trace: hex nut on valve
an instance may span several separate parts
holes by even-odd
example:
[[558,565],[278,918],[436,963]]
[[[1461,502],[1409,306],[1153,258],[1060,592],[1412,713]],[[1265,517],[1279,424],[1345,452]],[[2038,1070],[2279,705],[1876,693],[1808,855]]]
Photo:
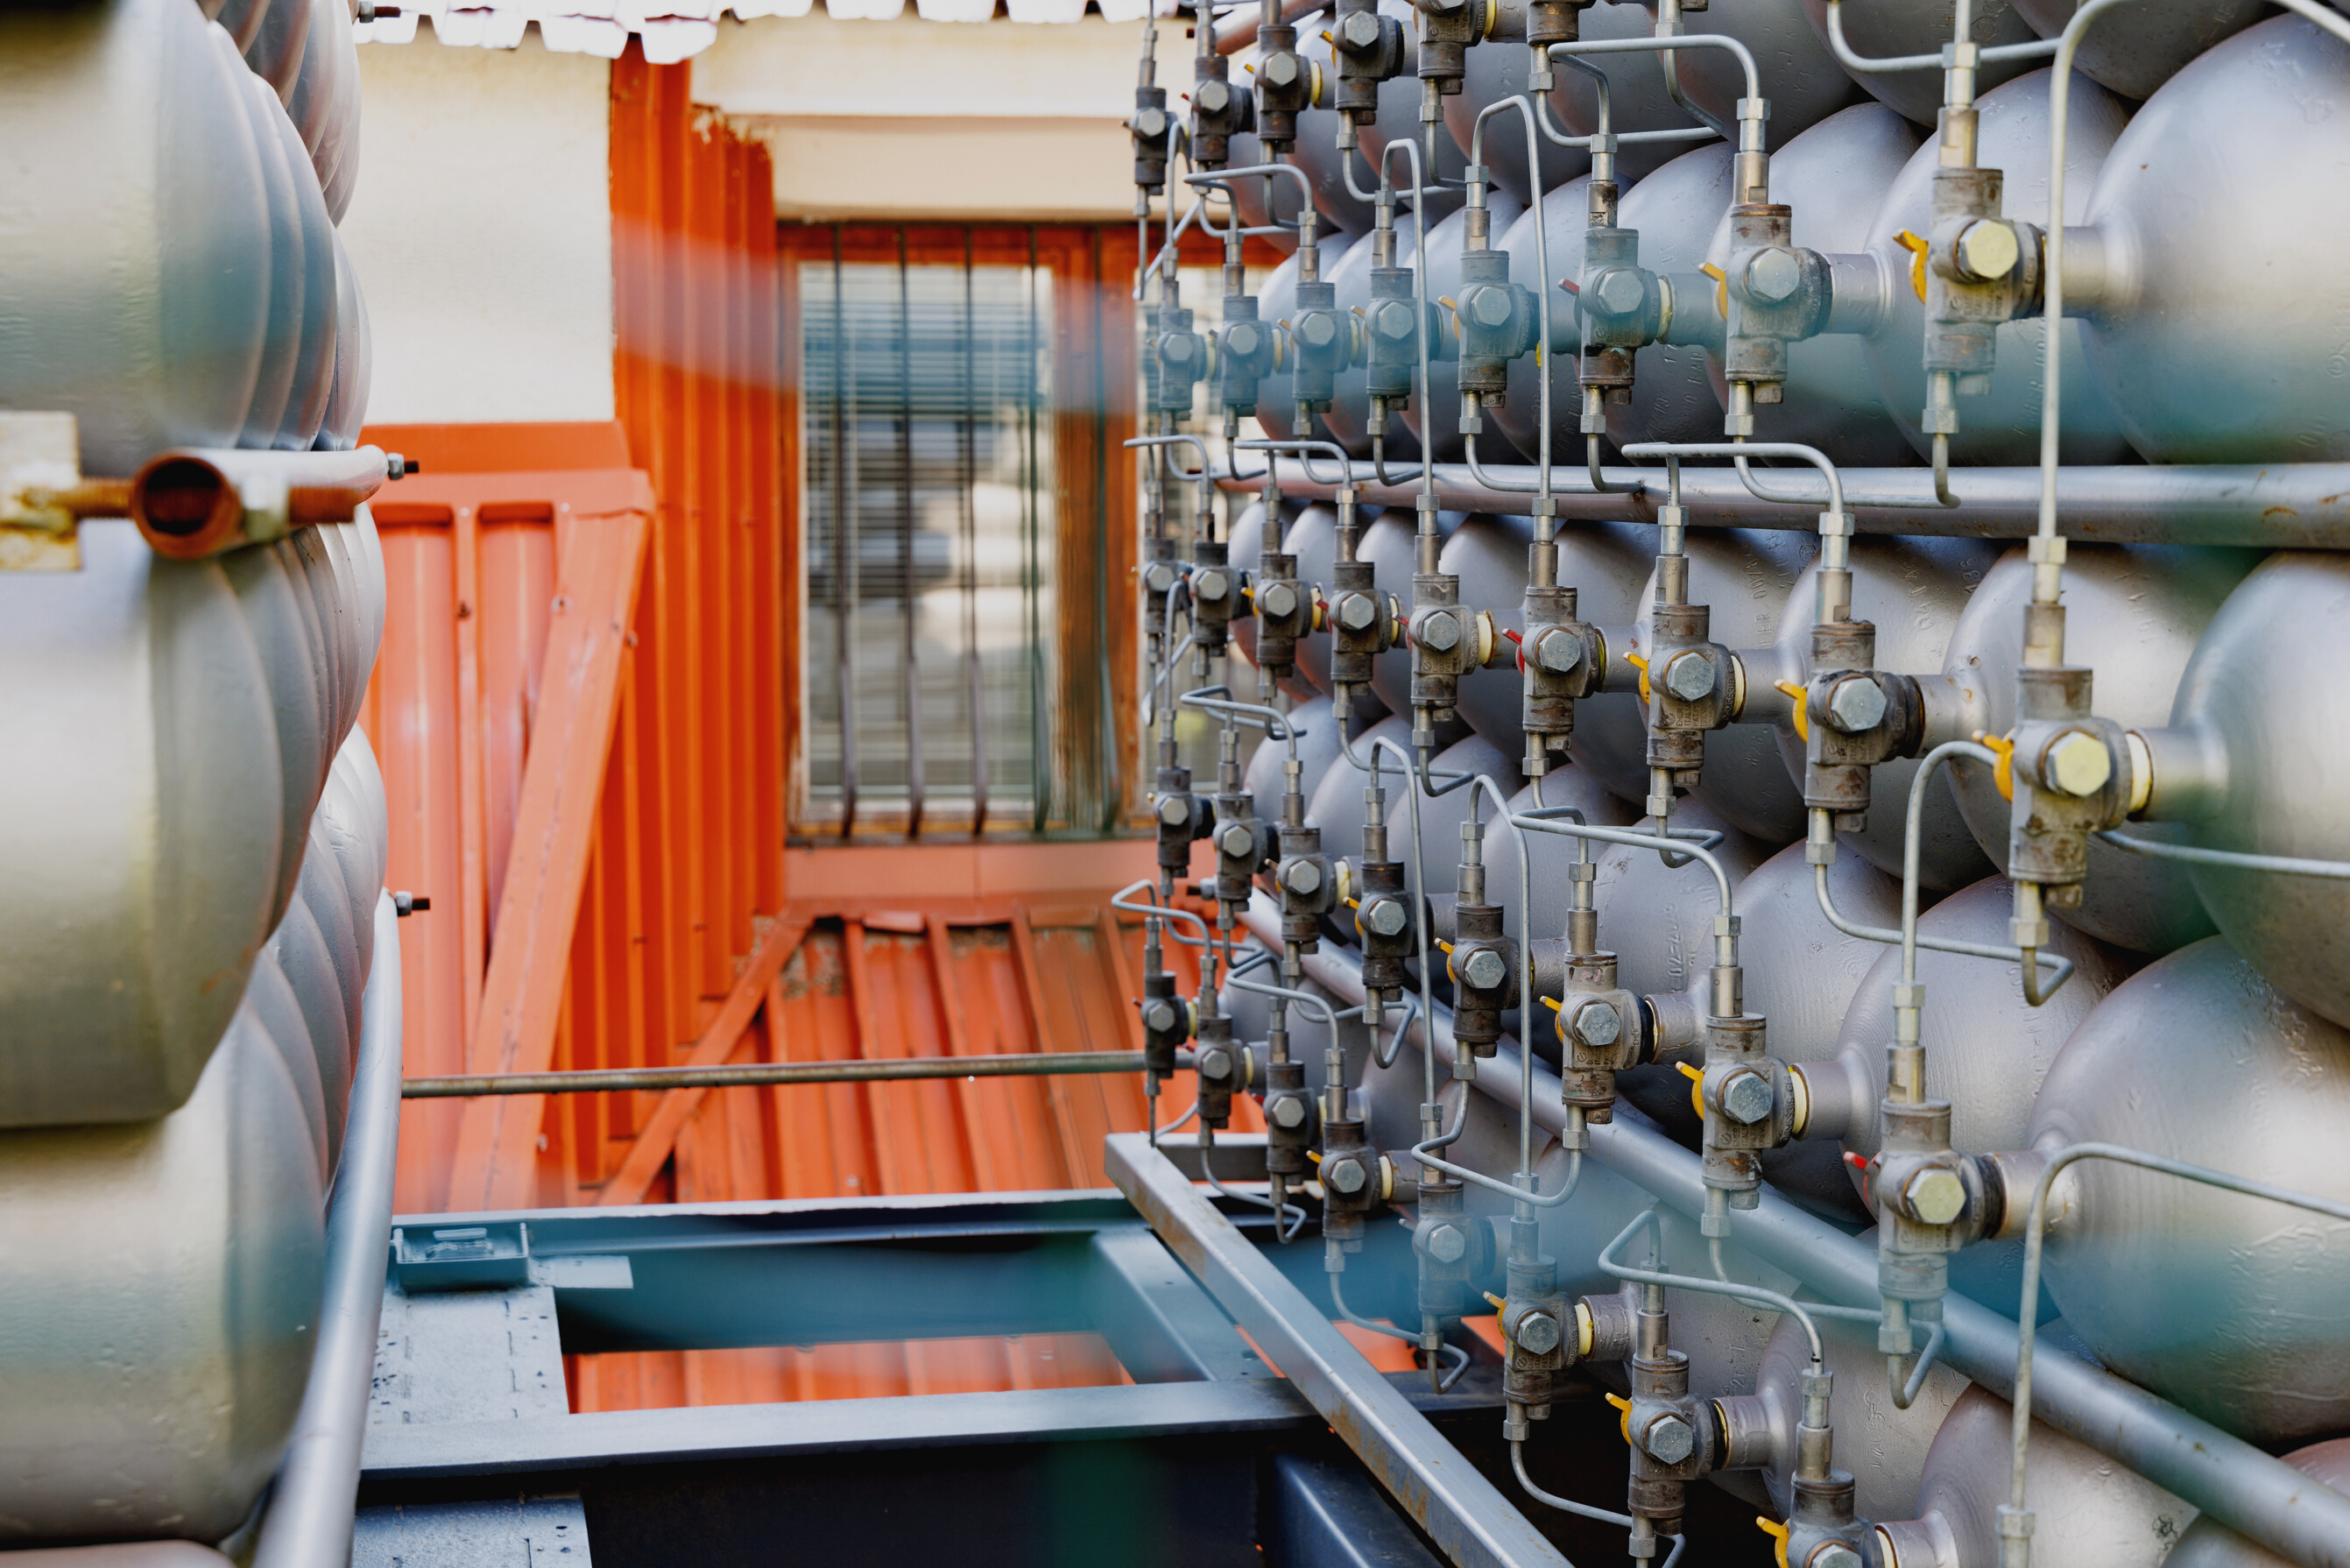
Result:
[[1211,1080],[1222,1080],[1230,1075],[1232,1064],[1229,1052],[1220,1047],[1213,1047],[1201,1054],[1197,1059],[1196,1069],[1201,1076]]
[[1500,327],[1508,325],[1513,313],[1513,302],[1507,289],[1486,286],[1474,291],[1470,298],[1468,315],[1480,325],[1490,327]]
[[1311,896],[1321,888],[1322,878],[1318,867],[1311,861],[1299,861],[1290,867],[1284,877],[1285,884],[1291,891],[1302,897]]
[[1653,1418],[1641,1433],[1642,1448],[1652,1458],[1664,1465],[1678,1465],[1690,1457],[1695,1448],[1695,1435],[1688,1423],[1677,1416],[1668,1413]]
[[1185,797],[1171,794],[1161,797],[1158,808],[1159,820],[1170,827],[1181,826],[1191,815],[1191,805]]
[[1841,1542],[1826,1542],[1812,1553],[1804,1568],[1864,1568],[1863,1560],[1851,1547]]
[[1254,854],[1256,846],[1255,836],[1246,825],[1235,822],[1229,824],[1219,832],[1217,843],[1222,853],[1235,859],[1249,857]]
[[1996,220],[1979,220],[1967,225],[1955,241],[1955,256],[1961,270],[1975,279],[1989,282],[2006,276],[2022,258],[2015,230],[2008,223]]
[[1258,607],[1263,614],[1277,618],[1285,618],[1293,614],[1298,605],[1296,589],[1287,581],[1275,581],[1265,586],[1258,596]]
[[1196,83],[1193,98],[1196,105],[1209,113],[1221,113],[1230,104],[1230,88],[1227,82],[1213,78]]
[[1875,728],[1884,719],[1887,705],[1884,692],[1876,681],[1865,676],[1853,676],[1838,681],[1828,695],[1827,714],[1831,724],[1844,733],[1860,733]]
[[1794,253],[1783,248],[1773,247],[1760,252],[1749,261],[1744,276],[1746,290],[1756,298],[1776,304],[1790,298],[1801,285],[1802,265]]
[[1263,63],[1263,79],[1275,88],[1285,88],[1296,80],[1298,73],[1298,57],[1294,53],[1281,52],[1273,55]]
[[1391,343],[1399,344],[1409,341],[1414,327],[1414,313],[1410,306],[1401,301],[1390,300],[1378,309],[1376,327],[1380,336]]
[[2049,788],[2077,797],[2090,796],[2105,787],[2112,776],[2112,759],[2106,744],[2098,738],[2082,730],[2068,731],[2053,741],[2044,753],[2042,773]]
[[1465,964],[1461,977],[1468,984],[1482,990],[1492,990],[1502,986],[1508,979],[1507,967],[1501,955],[1489,949],[1481,949],[1471,954]]
[[1230,323],[1225,328],[1227,345],[1234,354],[1242,356],[1254,355],[1260,344],[1262,327],[1254,322],[1242,320]]
[[1722,1084],[1719,1097],[1723,1113],[1741,1124],[1751,1126],[1765,1119],[1773,1111],[1775,1098],[1769,1080],[1758,1073],[1742,1070],[1729,1075]]
[[1207,601],[1218,601],[1225,597],[1229,588],[1228,576],[1221,570],[1211,569],[1201,573],[1193,579],[1193,592],[1198,598]]
[[1542,631],[1534,640],[1535,662],[1539,668],[1553,675],[1565,675],[1571,672],[1582,659],[1581,641],[1564,628],[1553,627]]
[[1374,624],[1377,613],[1376,606],[1367,595],[1348,594],[1340,600],[1336,612],[1336,622],[1343,630],[1357,633],[1367,630]]
[[1574,1009],[1569,1026],[1576,1039],[1588,1046],[1602,1047],[1614,1044],[1620,1036],[1622,1026],[1621,1015],[1614,1004],[1603,999],[1589,999]]
[[1353,1158],[1326,1160],[1323,1166],[1323,1180],[1326,1186],[1342,1193],[1350,1195],[1361,1190],[1367,1183],[1367,1175],[1360,1161]]
[[1966,1192],[1959,1175],[1946,1168],[1932,1168],[1916,1173],[1903,1188],[1903,1203],[1920,1223],[1947,1226],[1956,1220],[1966,1208]]
[[1361,918],[1364,927],[1372,933],[1386,938],[1397,937],[1404,931],[1407,922],[1406,912],[1402,905],[1391,898],[1379,898],[1372,901],[1362,909]]
[[1645,288],[1638,274],[1629,268],[1613,268],[1604,273],[1596,282],[1593,291],[1601,308],[1613,316],[1629,316],[1638,311],[1645,300]]
[[1305,1103],[1293,1093],[1274,1099],[1269,1109],[1269,1118],[1274,1125],[1285,1129],[1294,1129],[1305,1123],[1306,1113]]
[[1418,639],[1424,647],[1438,652],[1448,652],[1457,645],[1460,639],[1460,627],[1457,618],[1451,614],[1440,611],[1430,615],[1422,624]]
[[1556,1349],[1561,1341],[1560,1325],[1556,1318],[1548,1313],[1536,1311],[1524,1314],[1514,1325],[1513,1339],[1519,1347],[1532,1355],[1544,1355]]
[[1337,331],[1337,323],[1335,317],[1327,312],[1316,311],[1304,316],[1297,329],[1300,338],[1307,345],[1315,348],[1327,348],[1334,340]]
[[1148,1003],[1143,1012],[1143,1021],[1148,1028],[1155,1033],[1162,1033],[1174,1029],[1178,1020],[1174,1004],[1164,999],[1155,999]]
[[1468,1249],[1468,1239],[1460,1227],[1450,1222],[1438,1225],[1431,1229],[1426,1240],[1426,1249],[1431,1257],[1443,1263],[1449,1264],[1457,1262],[1465,1256]]
[[1673,695],[1685,701],[1698,701],[1713,691],[1716,678],[1711,659],[1695,650],[1685,650],[1672,658],[1666,670],[1665,686]]
[[1339,31],[1343,42],[1357,49],[1367,49],[1378,43],[1380,31],[1377,14],[1369,12],[1357,12],[1348,16],[1340,25]]

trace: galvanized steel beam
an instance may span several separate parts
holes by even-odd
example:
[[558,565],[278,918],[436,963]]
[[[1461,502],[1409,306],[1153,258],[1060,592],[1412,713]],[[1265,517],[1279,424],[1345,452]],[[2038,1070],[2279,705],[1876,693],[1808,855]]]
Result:
[[1104,1162],[1110,1176],[1174,1253],[1193,1272],[1415,1521],[1460,1568],[1565,1568],[1566,1560],[1388,1382],[1312,1303],[1140,1133],[1107,1137]]

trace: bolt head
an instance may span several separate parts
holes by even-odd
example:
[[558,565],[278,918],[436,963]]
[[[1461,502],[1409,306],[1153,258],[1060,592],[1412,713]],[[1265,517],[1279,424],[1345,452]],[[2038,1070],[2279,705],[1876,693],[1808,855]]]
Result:
[[2044,753],[2043,774],[2048,787],[2067,794],[2085,797],[2102,790],[2112,777],[2112,761],[2107,748],[2101,739],[2086,732],[2074,729],[2056,737]]
[[1382,898],[1370,902],[1361,910],[1361,919],[1366,929],[1383,938],[1393,938],[1402,934],[1407,925],[1407,915],[1403,906],[1394,899]]
[[1663,1464],[1677,1465],[1690,1458],[1695,1448],[1695,1436],[1690,1425],[1676,1415],[1663,1414],[1651,1420],[1642,1433],[1642,1447],[1652,1458]]
[[1421,624],[1417,639],[1423,646],[1436,652],[1448,652],[1459,644],[1461,634],[1459,618],[1450,612],[1440,610],[1430,614]]
[[1270,56],[1263,61],[1260,71],[1261,79],[1275,87],[1285,88],[1297,80],[1300,73],[1300,61],[1294,53],[1279,52]]
[[1465,1232],[1457,1225],[1446,1221],[1434,1227],[1428,1233],[1426,1246],[1428,1252],[1439,1262],[1449,1264],[1460,1262],[1465,1255],[1468,1249],[1468,1239]]
[[1346,44],[1357,48],[1368,48],[1378,42],[1380,30],[1378,16],[1367,12],[1357,12],[1348,16],[1341,24],[1338,32],[1340,39]]
[[1286,581],[1276,581],[1264,586],[1257,596],[1258,607],[1263,614],[1276,618],[1286,618],[1296,610],[1299,601],[1296,588]]
[[1196,1063],[1196,1069],[1201,1079],[1221,1080],[1229,1076],[1232,1069],[1232,1059],[1229,1051],[1222,1047],[1213,1047],[1200,1054]]
[[1296,330],[1301,340],[1310,347],[1317,348],[1326,348],[1336,340],[1338,329],[1336,318],[1330,312],[1317,310],[1305,315],[1300,321]]
[[1471,955],[1462,968],[1461,978],[1469,985],[1482,990],[1493,990],[1504,985],[1508,976],[1508,967],[1502,956],[1492,949],[1480,948]]
[[1234,821],[1218,831],[1217,841],[1221,853],[1233,859],[1253,858],[1256,853],[1257,839],[1253,828]]
[[1379,336],[1390,343],[1399,345],[1409,342],[1412,334],[1415,312],[1409,304],[1399,300],[1389,300],[1378,306],[1376,313],[1375,327]]
[[1538,1355],[1547,1355],[1557,1348],[1561,1341],[1561,1328],[1557,1318],[1547,1312],[1535,1311],[1524,1314],[1515,1322],[1513,1337],[1518,1346],[1531,1354]]
[[1180,366],[1188,365],[1194,357],[1195,344],[1192,334],[1170,334],[1162,338],[1160,349],[1162,359],[1170,364]]
[[1864,1568],[1863,1560],[1851,1547],[1842,1542],[1829,1542],[1817,1549],[1807,1561],[1805,1568]]
[[1478,324],[1486,327],[1498,328],[1507,326],[1512,317],[1514,304],[1508,288],[1488,284],[1472,290],[1468,300],[1467,314]]
[[1231,91],[1228,82],[1222,78],[1211,78],[1196,83],[1193,94],[1194,103],[1201,109],[1209,113],[1221,113],[1231,104]]
[[1336,1159],[1326,1159],[1322,1166],[1322,1179],[1326,1187],[1348,1194],[1358,1192],[1367,1185],[1367,1177],[1360,1159],[1347,1158]]
[[1191,805],[1189,798],[1181,795],[1169,794],[1160,797],[1157,810],[1159,821],[1170,827],[1182,826],[1191,818]]
[[1947,1225],[1957,1220],[1964,1210],[1967,1199],[1963,1183],[1955,1172],[1936,1166],[1915,1173],[1902,1189],[1904,1204],[1919,1222],[1933,1225]]
[[1742,1125],[1752,1125],[1765,1119],[1773,1112],[1775,1096],[1769,1080],[1759,1073],[1742,1070],[1730,1075],[1723,1084],[1720,1096],[1723,1113]]
[[1956,258],[1962,271],[1987,283],[2005,276],[2013,270],[2021,258],[2020,245],[2013,227],[1999,220],[1980,220],[1967,225],[1955,241]]
[[1745,271],[1745,286],[1751,296],[1770,303],[1780,303],[1793,296],[1801,285],[1802,270],[1800,263],[1793,252],[1780,247],[1771,247],[1761,252],[1750,259]]
[[1621,1014],[1613,1003],[1603,999],[1592,998],[1582,1002],[1573,1010],[1570,1027],[1576,1038],[1588,1046],[1601,1047],[1613,1044],[1620,1037],[1622,1027]]
[[1243,320],[1231,323],[1225,328],[1227,348],[1232,355],[1244,357],[1253,356],[1263,344],[1263,328],[1257,322]]
[[1285,884],[1291,891],[1301,896],[1310,896],[1320,889],[1323,880],[1322,873],[1317,864],[1309,860],[1299,860],[1287,868],[1284,877]]
[[1629,316],[1640,310],[1646,297],[1646,287],[1637,271],[1629,268],[1612,268],[1602,274],[1589,292],[1603,310],[1613,316]]
[[1153,594],[1163,595],[1174,583],[1176,576],[1174,568],[1167,563],[1159,562],[1149,566],[1145,577],[1146,585]]
[[1220,601],[1225,597],[1230,588],[1230,578],[1225,571],[1211,568],[1198,574],[1193,580],[1193,594],[1198,599],[1209,602]]
[[1165,1033],[1174,1028],[1178,1020],[1174,1003],[1163,999],[1154,999],[1145,1006],[1142,1016],[1147,1028],[1154,1033]]
[[1667,667],[1665,683],[1667,689],[1672,695],[1685,701],[1697,701],[1711,693],[1715,686],[1716,675],[1711,659],[1695,650],[1685,650],[1674,656]]
[[1369,596],[1358,593],[1350,593],[1341,599],[1336,608],[1336,620],[1341,628],[1357,634],[1368,630],[1375,624],[1378,609]]
[[1307,1112],[1305,1101],[1299,1096],[1291,1095],[1275,1097],[1267,1107],[1268,1118],[1274,1126],[1286,1129],[1295,1129],[1305,1123]]
[[1169,117],[1163,109],[1153,107],[1139,110],[1131,123],[1134,133],[1146,140],[1158,140],[1164,137],[1169,128]]
[[1555,675],[1565,675],[1571,672],[1581,660],[1583,654],[1581,640],[1564,628],[1553,627],[1539,633],[1534,641],[1535,662],[1539,669]]
[[1846,733],[1859,733],[1872,729],[1884,720],[1887,706],[1882,688],[1873,680],[1864,676],[1856,676],[1838,681],[1828,695],[1827,718],[1837,730]]

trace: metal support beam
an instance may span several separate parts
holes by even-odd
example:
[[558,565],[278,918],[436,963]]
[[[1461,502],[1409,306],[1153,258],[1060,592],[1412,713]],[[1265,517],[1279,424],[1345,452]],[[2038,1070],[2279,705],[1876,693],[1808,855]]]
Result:
[[1139,1133],[1107,1137],[1104,1162],[1108,1174],[1175,1254],[1196,1274],[1418,1523],[1460,1568],[1565,1568],[1565,1559],[1363,1356],[1299,1291]]
[[1086,1314],[1107,1340],[1121,1366],[1139,1382],[1193,1381],[1274,1376],[1238,1334],[1236,1327],[1151,1232],[1138,1227],[1097,1232],[1090,1246],[1093,1263],[1086,1287]]
[[1261,1496],[1261,1539],[1271,1568],[1438,1568],[1438,1561],[1378,1490],[1357,1469],[1291,1452],[1271,1458],[1269,1483]]

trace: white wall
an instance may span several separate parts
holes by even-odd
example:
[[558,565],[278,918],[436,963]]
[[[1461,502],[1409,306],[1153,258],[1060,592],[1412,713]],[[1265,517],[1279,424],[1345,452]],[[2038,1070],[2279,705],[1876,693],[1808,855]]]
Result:
[[611,245],[608,154],[609,64],[593,56],[547,53],[533,32],[516,50],[446,47],[432,40],[428,24],[411,45],[370,44],[358,50],[364,90],[361,163],[355,198],[340,229],[370,307],[374,371],[367,417],[378,422],[605,420],[614,417]]

